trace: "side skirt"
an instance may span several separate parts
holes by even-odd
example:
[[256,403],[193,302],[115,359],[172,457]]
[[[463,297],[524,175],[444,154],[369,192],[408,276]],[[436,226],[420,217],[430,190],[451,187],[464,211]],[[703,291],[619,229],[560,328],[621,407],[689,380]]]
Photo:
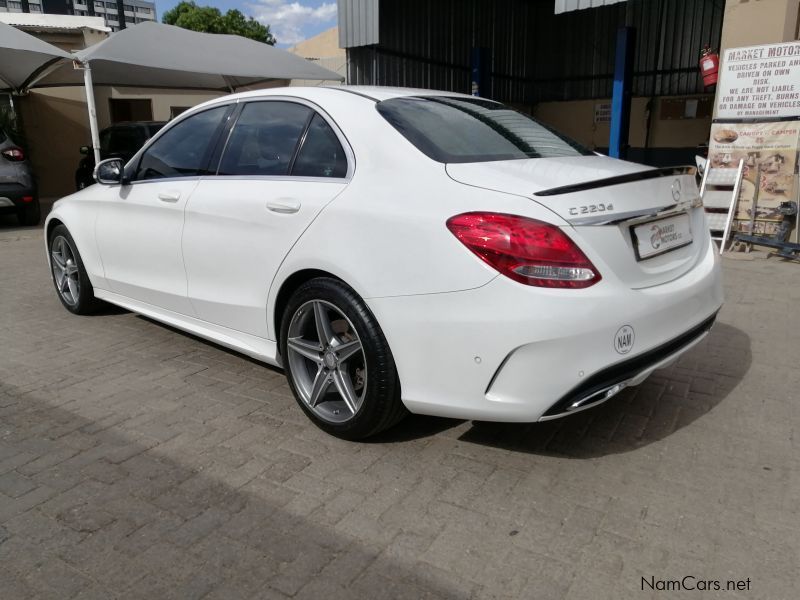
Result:
[[270,365],[280,367],[277,357],[277,342],[220,326],[191,317],[162,309],[158,307],[105,290],[95,288],[94,293],[97,298],[174,327],[218,344]]

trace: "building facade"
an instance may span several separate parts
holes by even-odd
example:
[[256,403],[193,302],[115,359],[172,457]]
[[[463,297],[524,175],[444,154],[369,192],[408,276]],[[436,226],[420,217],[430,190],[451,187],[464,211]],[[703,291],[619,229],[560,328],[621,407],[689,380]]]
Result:
[[157,20],[155,2],[144,0],[0,0],[0,12],[20,13],[73,15],[78,16],[94,16],[103,17],[107,26],[115,31],[140,22]]
[[604,153],[609,143],[611,98],[614,78],[617,34],[624,27],[633,31],[629,159],[655,165],[692,163],[699,144],[707,143],[714,107],[714,91],[705,88],[697,65],[704,46],[714,49],[796,39],[800,33],[799,0],[338,0],[339,45],[347,51],[347,83],[419,87],[478,94],[514,105],[591,148]]
[[[338,27],[334,27],[320,33],[313,37],[300,42],[294,46],[287,48],[288,52],[303,57],[339,74],[345,79],[347,75],[347,66],[346,51],[339,47],[339,38]],[[300,86],[341,85],[338,81],[291,80],[290,85]]]

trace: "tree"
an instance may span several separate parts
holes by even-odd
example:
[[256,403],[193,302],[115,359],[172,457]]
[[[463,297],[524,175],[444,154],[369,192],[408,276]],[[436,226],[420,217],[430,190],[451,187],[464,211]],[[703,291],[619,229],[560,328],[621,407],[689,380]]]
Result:
[[183,0],[172,9],[163,14],[162,21],[166,24],[172,25],[199,32],[240,35],[254,40],[272,45],[277,43],[268,25],[263,25],[252,17],[247,17],[238,10],[230,9],[224,15],[218,8],[207,6],[199,6],[192,0],[188,1]]

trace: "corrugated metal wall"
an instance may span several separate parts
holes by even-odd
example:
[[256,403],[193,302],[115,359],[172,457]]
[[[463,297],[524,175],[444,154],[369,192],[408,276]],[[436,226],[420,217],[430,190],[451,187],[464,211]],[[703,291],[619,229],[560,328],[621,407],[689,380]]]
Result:
[[339,44],[340,48],[346,48],[374,44],[378,43],[379,9],[379,0],[338,0]]
[[612,90],[616,30],[626,24],[636,28],[634,96],[695,94],[704,91],[697,67],[701,47],[707,43],[715,47],[719,44],[725,0],[632,0],[604,7],[555,15],[552,1],[520,0],[380,0],[379,43],[371,46],[348,48],[348,79],[351,84],[396,85],[450,90],[468,93],[470,89],[470,50],[474,47],[489,47],[492,52],[492,97],[507,102],[529,103],[552,100],[568,100],[610,97]]
[[614,4],[625,0],[555,0],[555,13],[558,14],[571,11],[589,9]]

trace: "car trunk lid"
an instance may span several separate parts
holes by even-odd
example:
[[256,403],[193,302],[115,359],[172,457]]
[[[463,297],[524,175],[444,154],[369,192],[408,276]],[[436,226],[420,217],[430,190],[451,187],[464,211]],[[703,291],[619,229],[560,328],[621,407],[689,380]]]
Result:
[[692,168],[659,169],[599,156],[447,164],[447,172],[451,178],[465,184],[525,196],[549,209],[570,225],[572,236],[604,275],[611,271],[627,286],[638,289],[666,283],[683,275],[696,263],[707,242],[704,217]]

